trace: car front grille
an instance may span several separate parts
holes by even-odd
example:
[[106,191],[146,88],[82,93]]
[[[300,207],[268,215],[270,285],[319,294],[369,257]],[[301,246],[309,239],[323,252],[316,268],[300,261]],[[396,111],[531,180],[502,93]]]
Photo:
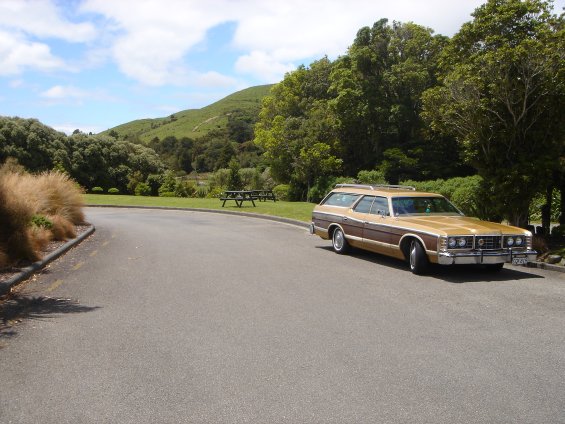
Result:
[[479,235],[475,237],[474,248],[480,250],[494,250],[501,249],[502,237],[500,236],[483,236]]

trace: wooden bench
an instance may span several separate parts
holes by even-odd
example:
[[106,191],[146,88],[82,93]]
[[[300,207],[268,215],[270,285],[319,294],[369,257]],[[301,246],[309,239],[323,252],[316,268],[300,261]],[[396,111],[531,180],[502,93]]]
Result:
[[275,202],[276,202],[276,198],[272,190],[252,190],[253,195],[256,200],[263,201],[271,200]]
[[254,208],[256,205],[254,201],[256,199],[252,191],[244,191],[240,190],[236,191],[225,191],[223,196],[219,199],[224,202],[221,204],[224,208],[227,201],[233,201],[236,203],[237,207],[241,208],[244,201],[249,201],[253,204]]

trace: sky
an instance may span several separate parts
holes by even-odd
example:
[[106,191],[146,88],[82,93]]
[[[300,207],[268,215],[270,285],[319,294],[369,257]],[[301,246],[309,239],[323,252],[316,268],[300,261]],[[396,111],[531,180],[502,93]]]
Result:
[[[412,22],[432,28],[436,34],[453,36],[463,23],[472,20],[471,14],[484,0],[108,0],[0,0],[0,115],[36,119],[60,131],[70,133],[76,129],[96,133],[136,119],[165,117],[178,111],[203,107],[246,87],[280,82],[286,73],[327,55],[331,60],[346,53],[358,30],[384,17],[391,21]],[[565,0],[555,0],[554,11],[562,11]]]

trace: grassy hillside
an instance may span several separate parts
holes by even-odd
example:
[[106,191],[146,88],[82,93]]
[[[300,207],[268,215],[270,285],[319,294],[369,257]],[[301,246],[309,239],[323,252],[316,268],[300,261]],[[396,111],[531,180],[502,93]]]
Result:
[[263,85],[249,88],[232,94],[210,105],[200,109],[191,109],[178,112],[170,116],[163,118],[138,120],[123,124],[103,132],[102,134],[107,134],[112,130],[117,132],[121,138],[127,135],[129,139],[138,137],[143,142],[147,142],[156,137],[162,139],[168,136],[197,138],[203,136],[213,129],[226,127],[229,114],[235,110],[244,110],[255,114],[259,112],[262,98],[268,94],[273,85]]

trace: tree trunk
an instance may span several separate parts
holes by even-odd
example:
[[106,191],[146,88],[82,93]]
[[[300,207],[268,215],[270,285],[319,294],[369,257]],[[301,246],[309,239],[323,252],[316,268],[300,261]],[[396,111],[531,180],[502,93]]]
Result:
[[559,221],[560,225],[565,225],[565,173],[563,173],[561,177],[560,190],[561,196]]
[[553,185],[549,185],[546,190],[546,194],[545,203],[541,208],[541,214],[543,233],[547,235],[550,234],[551,218],[552,195],[553,193]]

